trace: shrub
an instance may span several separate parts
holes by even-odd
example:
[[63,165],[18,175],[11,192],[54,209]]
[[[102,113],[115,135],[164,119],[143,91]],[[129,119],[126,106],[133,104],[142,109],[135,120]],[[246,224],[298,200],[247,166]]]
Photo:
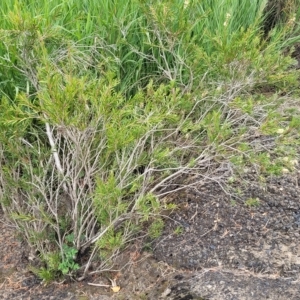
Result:
[[[11,219],[42,262],[40,267],[32,270],[48,282],[61,274],[83,278],[88,274],[100,272],[112,262],[114,256],[131,240],[144,231],[153,238],[158,237],[164,227],[161,210],[175,207],[163,204],[162,197],[188,187],[195,188],[211,179],[221,184],[223,176],[250,163],[260,163],[263,169],[277,174],[288,162],[275,159],[274,168],[266,168],[273,158],[254,146],[251,140],[253,130],[265,134],[272,134],[275,140],[286,146],[273,155],[281,156],[283,151],[294,154],[288,145],[298,127],[297,116],[290,120],[288,116],[295,112],[283,113],[282,103],[290,99],[277,97],[276,93],[288,93],[298,88],[298,73],[291,68],[293,61],[288,55],[284,56],[278,51],[293,43],[284,41],[296,31],[285,27],[275,27],[270,39],[264,39],[262,30],[263,12],[267,1],[257,1],[248,5],[235,1],[132,1],[128,3],[121,1],[82,2],[53,0],[47,2],[5,1],[2,8],[0,55],[1,70],[0,131],[0,201],[5,214]],[[274,99],[265,95],[265,90],[275,92]],[[282,134],[277,129],[291,127]]]

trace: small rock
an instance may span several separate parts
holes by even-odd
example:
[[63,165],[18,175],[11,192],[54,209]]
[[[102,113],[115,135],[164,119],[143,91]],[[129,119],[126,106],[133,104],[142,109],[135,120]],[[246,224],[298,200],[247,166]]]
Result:
[[167,288],[161,295],[162,298],[164,298],[168,296],[171,292],[171,289],[169,288]]

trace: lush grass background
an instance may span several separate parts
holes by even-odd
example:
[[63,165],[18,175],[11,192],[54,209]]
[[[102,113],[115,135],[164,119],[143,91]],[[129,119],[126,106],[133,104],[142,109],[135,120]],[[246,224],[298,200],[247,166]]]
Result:
[[[89,272],[89,266],[97,260],[99,266],[92,272],[100,272],[112,262],[115,255],[130,241],[141,236],[157,237],[163,228],[162,209],[174,209],[176,205],[164,204],[164,196],[187,187],[194,188],[210,179],[224,184],[220,169],[231,175],[230,182],[248,167],[254,167],[260,177],[290,172],[296,167],[300,113],[298,108],[299,76],[292,54],[300,40],[299,29],[300,4],[298,0],[272,1],[273,7],[266,0],[249,1],[231,0],[179,1],[81,1],[70,0],[58,1],[5,1],[1,4],[0,35],[0,165],[0,195],[2,207],[7,217],[13,221],[40,259],[41,265],[32,269],[46,281],[62,275],[85,277]],[[271,136],[274,142],[266,148],[252,144],[254,136]]]

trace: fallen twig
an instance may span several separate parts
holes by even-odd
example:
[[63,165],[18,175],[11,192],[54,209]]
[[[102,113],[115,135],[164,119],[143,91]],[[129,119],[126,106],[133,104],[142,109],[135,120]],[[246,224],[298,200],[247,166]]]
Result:
[[111,287],[111,285],[98,284],[94,283],[88,283],[88,285],[100,287]]

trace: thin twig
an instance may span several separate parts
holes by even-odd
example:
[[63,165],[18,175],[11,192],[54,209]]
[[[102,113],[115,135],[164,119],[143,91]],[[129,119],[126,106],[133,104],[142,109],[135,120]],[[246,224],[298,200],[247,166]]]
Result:
[[88,285],[100,287],[107,287],[108,288],[112,286],[110,285],[98,284],[92,283],[88,283]]

